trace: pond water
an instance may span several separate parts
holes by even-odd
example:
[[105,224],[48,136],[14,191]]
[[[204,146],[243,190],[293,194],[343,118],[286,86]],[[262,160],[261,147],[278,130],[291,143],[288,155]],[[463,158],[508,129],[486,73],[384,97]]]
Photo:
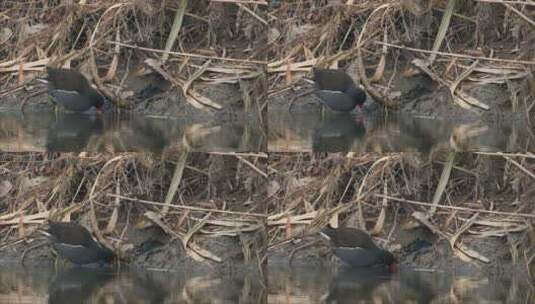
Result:
[[268,151],[273,152],[415,152],[429,153],[444,150],[464,151],[507,152],[516,152],[535,151],[535,134],[527,128],[521,120],[513,122],[497,122],[491,125],[480,122],[462,124],[458,122],[411,116],[407,114],[396,114],[359,117],[345,113],[341,114],[327,112],[322,115],[320,111],[312,111],[293,113],[286,111],[273,111],[268,114]]
[[535,288],[527,283],[526,279],[514,278],[495,278],[463,276],[438,272],[428,272],[400,269],[399,273],[391,274],[384,272],[348,268],[335,270],[322,267],[274,267],[270,266],[268,270],[268,304],[335,303],[452,303],[535,303]]
[[110,270],[77,267],[55,270],[51,268],[41,268],[1,267],[0,272],[0,303],[30,303],[34,304],[43,303],[65,304],[82,303],[223,303],[265,303],[266,293],[262,283],[258,276],[246,274],[241,276],[231,275],[219,275],[189,276],[179,272],[175,273],[156,271],[128,271],[114,272]]
[[218,124],[212,121],[187,121],[183,119],[176,119],[126,114],[121,115],[115,114],[97,115],[57,113],[50,112],[20,113],[0,113],[0,152],[20,152],[24,151],[43,152],[77,152],[81,151],[100,152],[161,152],[167,149],[180,150],[188,150],[194,152],[242,152],[265,151],[265,132],[261,130],[257,121],[243,121]]

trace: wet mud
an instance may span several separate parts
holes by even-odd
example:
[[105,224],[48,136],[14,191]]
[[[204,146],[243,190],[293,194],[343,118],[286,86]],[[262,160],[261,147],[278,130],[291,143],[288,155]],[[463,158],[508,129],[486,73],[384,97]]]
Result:
[[[454,103],[449,88],[438,85],[424,75],[418,75],[409,77],[402,76],[396,77],[392,84],[389,94],[396,95],[400,103],[400,108],[391,111],[436,119],[453,120],[463,123],[478,121],[489,123],[495,123],[501,121],[507,121],[524,120],[528,117],[526,113],[526,104],[517,104],[514,111],[511,96],[511,89],[502,84],[469,84],[462,87],[464,92],[489,106],[490,110],[485,110],[475,107],[465,109]],[[305,112],[311,109],[321,110],[321,104],[311,91],[313,90],[313,84],[303,81],[293,90],[288,90],[270,97],[268,101],[270,112],[289,111],[291,106],[291,111],[295,113]],[[384,109],[368,95],[364,108],[367,115],[383,113]],[[515,83],[516,92],[523,92],[524,83]]]

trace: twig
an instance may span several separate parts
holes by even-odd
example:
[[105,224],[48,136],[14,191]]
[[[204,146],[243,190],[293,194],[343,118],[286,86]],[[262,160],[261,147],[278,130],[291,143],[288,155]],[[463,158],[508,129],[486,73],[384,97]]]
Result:
[[[240,215],[247,216],[260,217],[265,218],[267,214],[253,213],[248,212],[228,211],[215,209],[196,207],[188,206],[174,205],[170,205],[171,208],[182,209],[186,210],[199,211],[211,212],[220,213]],[[158,206],[165,206],[165,204],[163,203],[152,201],[133,198],[128,197],[124,196],[107,193],[106,195],[110,197],[118,197],[125,200],[146,204]]]
[[290,103],[288,109],[288,110],[291,114],[293,106],[295,100],[299,98],[313,93],[314,91],[314,89],[309,89],[311,90],[308,90],[299,94],[297,94],[291,98]]
[[99,228],[94,205],[94,199],[95,195],[94,193],[100,177],[101,177],[103,172],[105,168],[116,161],[121,161],[126,157],[122,155],[119,155],[107,161],[103,166],[98,173],[92,186],[89,194],[90,212],[89,211],[91,227],[97,238],[100,241],[105,245],[110,248],[108,243],[103,236]]
[[268,24],[268,22],[263,19],[250,9],[244,5],[243,4],[237,3],[238,6],[250,14],[256,19],[260,22],[267,26]]
[[251,4],[264,5],[268,5],[267,1],[263,0],[209,0],[212,2],[220,2],[229,3],[233,3],[240,4],[238,3],[247,4]]
[[456,53],[450,53],[437,51],[435,52],[427,50],[409,47],[401,45],[397,45],[389,43],[385,43],[380,41],[374,41],[375,44],[383,45],[387,45],[387,46],[410,51],[425,53],[427,54],[436,53],[437,55],[454,57],[468,59],[476,59],[490,61],[508,63],[524,65],[535,65],[535,61],[530,61],[518,60],[508,59],[492,58],[480,56],[476,56]]
[[511,158],[506,156],[503,157],[505,158],[522,171],[529,176],[534,179],[535,179],[535,174],[534,174],[529,171],[524,167],[520,164]]
[[323,241],[320,239],[318,239],[303,245],[297,247],[292,250],[289,256],[288,263],[291,266],[293,258],[296,252],[302,250],[306,248],[311,247],[319,243],[320,245]]
[[[508,216],[515,216],[520,217],[535,218],[535,214],[518,213],[510,212],[494,211],[482,209],[476,209],[464,207],[450,206],[440,205],[436,205],[437,208],[441,208],[461,211],[470,212],[475,212],[492,214]],[[387,199],[399,202],[406,203],[423,206],[431,207],[435,206],[433,204],[421,202],[388,196],[380,194],[374,194],[374,196],[381,198],[386,197]]]
[[491,156],[497,156],[508,157],[506,156],[513,157],[522,157],[526,158],[535,159],[535,154],[528,152],[526,154],[522,153],[514,153],[494,152],[474,152],[475,154]]
[[[193,89],[189,89],[189,95],[185,95],[186,101],[196,108],[201,110],[208,111],[207,105],[215,108],[219,110],[222,106],[202,96],[197,92]],[[150,67],[171,83],[176,86],[183,87],[185,83],[184,81],[178,78],[175,78],[162,68],[162,65],[156,60],[151,58],[147,58],[144,62]]]
[[24,262],[26,254],[30,251],[40,247],[44,246],[48,244],[48,241],[47,241],[35,245],[25,249],[22,254],[20,262],[23,266],[24,264]]
[[234,62],[238,62],[256,64],[264,65],[268,62],[264,61],[252,60],[245,59],[229,58],[214,56],[203,55],[190,53],[176,52],[168,51],[157,49],[142,47],[135,45],[127,44],[115,41],[107,41],[107,43],[112,44],[118,44],[124,47],[135,49],[143,51],[148,51],[158,53],[169,53],[170,55],[183,56],[201,58],[220,60]]
[[239,160],[243,162],[247,165],[252,169],[261,175],[265,178],[269,177],[268,176],[268,174],[262,171],[249,161],[240,156],[236,156]]
[[24,113],[25,106],[29,98],[37,96],[43,94],[47,92],[47,89],[42,90],[37,92],[35,92],[24,97],[21,103],[20,110],[20,111]]
[[524,20],[533,26],[535,26],[535,22],[525,15],[520,11],[511,5],[507,3],[503,3],[502,1],[502,4],[518,15]]
[[241,156],[244,157],[253,157],[268,158],[268,154],[266,153],[249,153],[231,152],[208,152],[208,154],[221,155]]
[[357,64],[358,68],[357,71],[361,82],[365,88],[368,93],[377,101],[382,105],[389,108],[395,108],[399,107],[399,103],[393,100],[385,94],[383,94],[373,87],[370,82],[366,75],[364,62],[362,54],[362,51],[364,43],[363,39],[364,35],[367,31],[366,29],[373,15],[379,11],[383,9],[388,10],[393,4],[383,4],[375,9],[368,17],[360,33],[356,44],[357,58]]
[[478,2],[490,3],[515,4],[526,5],[531,6],[535,6],[535,2],[529,2],[516,0],[474,0]]

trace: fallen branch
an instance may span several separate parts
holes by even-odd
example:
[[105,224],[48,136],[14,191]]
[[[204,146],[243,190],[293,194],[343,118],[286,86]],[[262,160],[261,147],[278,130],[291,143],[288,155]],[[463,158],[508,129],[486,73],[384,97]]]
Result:
[[535,65],[535,61],[530,61],[507,59],[493,58],[480,56],[476,56],[456,53],[451,53],[436,51],[431,51],[423,49],[414,48],[401,45],[397,45],[389,43],[385,43],[380,41],[374,41],[375,44],[383,45],[387,45],[387,46],[405,50],[423,53],[430,54],[436,53],[437,55],[453,57],[460,58],[481,60],[497,62],[508,63],[523,65]]
[[[463,207],[451,206],[439,205],[435,205],[435,207],[439,208],[455,210],[467,212],[476,212],[483,213],[500,215],[509,216],[524,217],[531,218],[535,218],[535,214],[519,213],[512,212],[494,211],[482,209],[478,209]],[[422,206],[433,207],[433,204],[410,200],[379,194],[374,194],[374,196],[381,198],[387,198],[387,199],[399,202],[412,204]]]
[[[246,212],[230,211],[214,209],[197,207],[177,205],[169,205],[170,208],[199,211],[230,214],[248,216],[265,218],[266,214]],[[163,203],[127,197],[119,195],[108,193],[107,196],[115,198],[116,197],[126,200],[134,202],[152,205],[159,206],[164,206],[167,204]]]

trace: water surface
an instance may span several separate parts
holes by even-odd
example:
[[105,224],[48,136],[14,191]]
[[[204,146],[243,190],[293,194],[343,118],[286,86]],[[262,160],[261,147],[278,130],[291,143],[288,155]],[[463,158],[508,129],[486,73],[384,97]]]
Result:
[[392,275],[386,272],[346,268],[335,270],[325,267],[268,267],[268,304],[278,303],[282,304],[349,303],[477,303],[534,303],[535,297],[535,290],[525,279],[517,278],[495,278],[463,276],[442,272],[426,272],[403,269],[398,273]]
[[194,152],[238,152],[265,151],[265,134],[256,121],[243,121],[219,123],[205,119],[196,121],[177,118],[154,117],[130,114],[119,115],[115,114],[97,115],[44,112],[29,113],[0,113],[0,152],[21,152],[25,151],[42,152],[77,152],[81,151],[98,152],[161,152],[167,149],[180,150],[188,150]]
[[75,267],[55,270],[51,268],[34,268],[8,267],[2,266],[0,270],[0,303],[47,303],[62,304],[85,303],[226,303],[230,304],[241,303],[265,303],[265,291],[258,277],[254,275],[216,275],[190,276],[185,273],[178,273],[155,271],[126,271],[116,272],[109,270],[80,267]]
[[327,112],[322,115],[320,111],[310,111],[291,114],[287,111],[271,111],[268,115],[268,150],[272,152],[413,152],[431,153],[435,151],[450,150],[458,151],[515,152],[535,151],[535,135],[522,120],[489,124],[481,122],[466,123],[400,114],[356,116],[344,113]]

